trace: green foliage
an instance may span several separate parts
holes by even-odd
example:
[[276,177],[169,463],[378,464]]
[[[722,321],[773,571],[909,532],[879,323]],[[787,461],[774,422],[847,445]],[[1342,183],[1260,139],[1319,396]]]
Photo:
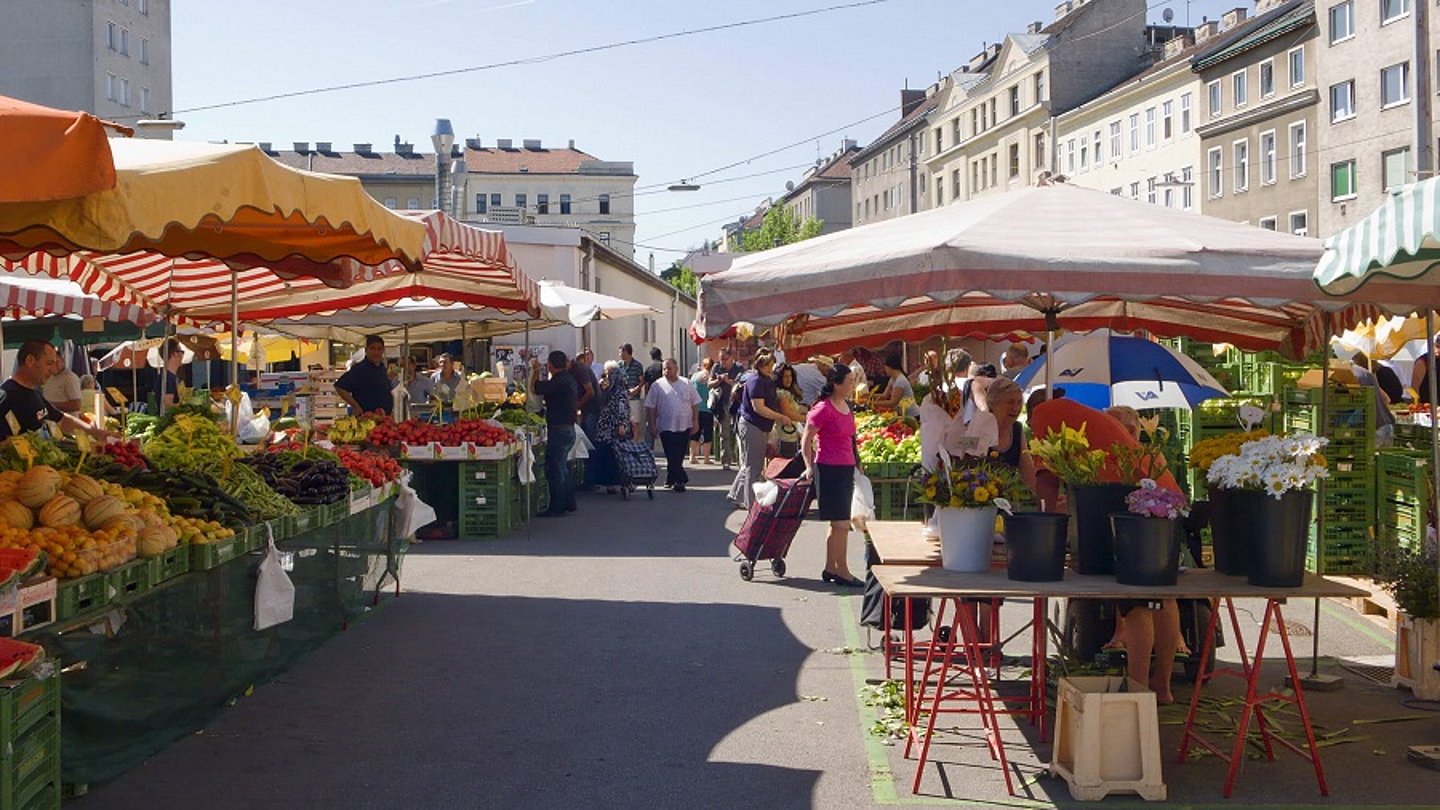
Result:
[[1390,592],[1399,608],[1413,619],[1440,619],[1440,573],[1435,556],[1416,549],[1398,549],[1381,553],[1376,580],[1386,591]]
[[766,213],[760,230],[744,233],[742,241],[742,249],[747,252],[764,250],[805,240],[820,235],[825,223],[821,219],[811,218],[801,222],[790,207],[775,204]]
[[692,268],[687,265],[678,266],[673,265],[661,274],[663,279],[682,292],[692,297],[696,296],[698,292],[698,280]]

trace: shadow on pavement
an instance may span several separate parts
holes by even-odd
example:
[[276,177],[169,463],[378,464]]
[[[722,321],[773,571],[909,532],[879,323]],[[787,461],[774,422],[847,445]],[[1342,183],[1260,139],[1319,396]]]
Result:
[[792,634],[777,609],[725,604],[689,604],[409,593],[340,637],[197,733],[76,804],[84,808],[227,807],[712,807],[729,805],[745,796],[768,806],[810,806],[819,772],[765,765],[706,761],[716,745],[750,720],[797,700],[796,676],[810,651]]

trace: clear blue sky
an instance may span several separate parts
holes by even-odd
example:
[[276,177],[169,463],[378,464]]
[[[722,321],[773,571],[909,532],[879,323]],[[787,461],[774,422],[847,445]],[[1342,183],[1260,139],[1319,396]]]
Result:
[[[901,87],[923,88],[1005,34],[1053,17],[1053,0],[893,0],[879,5],[515,67],[205,111],[183,112],[188,108],[295,90],[473,66],[838,4],[844,0],[731,0],[725,4],[672,0],[369,0],[237,3],[232,0],[177,0],[172,7],[175,106],[188,126],[177,136],[187,140],[296,141],[370,142],[388,150],[396,135],[427,150],[435,117],[450,117],[459,137],[542,139],[549,145],[574,139],[578,147],[602,159],[633,161],[642,186],[671,182],[809,138],[804,145],[707,178],[711,181],[764,172],[766,176],[705,185],[700,192],[637,195],[638,243],[682,250],[718,235],[720,222],[728,221],[800,176],[803,166],[836,149],[844,136],[865,143],[891,123]],[[1241,0],[1193,0],[1188,6],[1192,24],[1246,3]],[[1152,22],[1169,6],[1180,24],[1187,18],[1185,0],[1150,0]],[[893,113],[816,140],[813,136],[889,110]],[[655,250],[658,267],[679,254]],[[635,257],[644,264],[651,249],[641,247]]]

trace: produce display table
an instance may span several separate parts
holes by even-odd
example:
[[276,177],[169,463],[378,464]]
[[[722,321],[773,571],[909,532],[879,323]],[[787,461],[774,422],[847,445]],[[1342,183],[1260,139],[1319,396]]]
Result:
[[476,459],[405,459],[401,463],[414,474],[410,483],[421,499],[435,509],[438,523],[454,525],[457,538],[464,540],[496,539],[523,525],[536,513],[548,506],[548,492],[544,481],[543,445],[535,445],[535,480],[527,487],[519,481],[520,454],[492,460]]
[[393,531],[395,498],[387,498],[375,505],[277,541],[277,548],[292,555],[289,574],[296,591],[293,620],[262,631],[253,630],[256,570],[265,546],[213,568],[173,578],[130,600],[37,630],[27,639],[46,646],[48,657],[65,662],[61,694],[62,781],[73,786],[110,780],[177,740],[195,732],[231,701],[282,673],[376,605],[394,580],[396,593],[407,542]]
[[[933,566],[880,564],[871,570],[889,596],[944,600],[937,614],[937,627],[949,608],[949,635],[931,643],[916,703],[916,716],[929,712],[923,730],[913,723],[910,742],[921,744],[913,791],[917,791],[934,732],[936,718],[946,701],[966,700],[975,702],[993,758],[999,761],[1009,791],[1015,793],[999,730],[995,696],[980,652],[981,641],[972,604],[965,600],[1004,598],[1032,599],[1040,616],[1049,598],[1131,599],[1200,598],[1215,603],[1204,637],[1200,673],[1214,650],[1214,631],[1221,599],[1227,603],[1241,658],[1239,670],[1220,670],[1196,680],[1178,759],[1183,764],[1192,741],[1209,749],[1230,763],[1222,793],[1230,796],[1242,758],[1252,718],[1261,732],[1267,758],[1272,759],[1276,741],[1290,748],[1312,763],[1321,795],[1329,792],[1281,610],[1288,598],[1349,597],[1363,594],[1361,590],[1308,573],[1300,588],[1270,588],[1249,585],[1245,578],[1225,576],[1206,569],[1184,572],[1174,587],[1140,587],[1121,585],[1109,576],[1086,576],[1067,571],[1061,582],[1037,583],[1010,581],[1003,571],[960,573]],[[1211,678],[1234,674],[1246,680],[1246,694],[1231,752],[1226,753],[1200,737],[1193,724],[1202,686]],[[1297,707],[1308,745],[1302,749],[1271,733],[1260,704],[1270,700],[1293,702]],[[1260,692],[1261,663],[1272,628],[1278,633],[1294,693]],[[1234,598],[1260,598],[1267,604],[1253,656],[1247,656],[1233,605]],[[968,675],[968,687],[951,689],[947,684],[953,667]],[[1038,634],[1043,655],[1044,632]],[[931,688],[930,672],[938,673]]]

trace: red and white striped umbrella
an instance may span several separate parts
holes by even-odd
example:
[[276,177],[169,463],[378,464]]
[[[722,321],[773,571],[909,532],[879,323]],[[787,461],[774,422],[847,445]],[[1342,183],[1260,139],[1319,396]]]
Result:
[[141,307],[102,300],[85,292],[79,285],[69,280],[41,278],[24,275],[0,276],[0,315],[14,319],[26,316],[70,316],[84,318],[99,318],[114,322],[129,322],[144,327],[154,320],[153,315]]

